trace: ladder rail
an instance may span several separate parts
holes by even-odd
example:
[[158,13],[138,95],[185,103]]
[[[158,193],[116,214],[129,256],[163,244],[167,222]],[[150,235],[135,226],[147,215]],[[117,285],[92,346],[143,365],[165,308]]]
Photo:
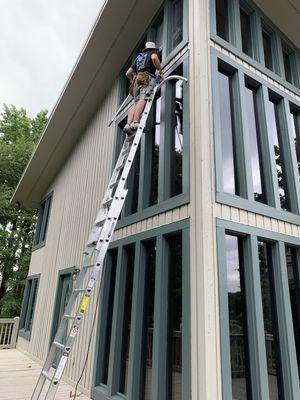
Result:
[[[57,391],[62,376],[70,355],[72,347],[75,341],[92,295],[95,284],[98,278],[100,288],[105,257],[123,206],[125,202],[128,191],[125,186],[130,171],[156,94],[163,84],[173,79],[179,79],[187,82],[186,78],[177,75],[173,75],[164,79],[162,82],[155,86],[150,97],[146,102],[136,134],[132,137],[126,137],[123,143],[119,156],[112,174],[94,224],[91,230],[90,237],[83,253],[83,260],[81,269],[60,323],[32,395],[31,400],[39,400],[46,380],[51,381],[46,393],[45,400],[53,400]],[[62,352],[57,367],[53,375],[50,374],[57,348]],[[69,326],[70,319],[74,319],[69,329],[65,343],[61,343],[66,330]],[[99,226],[99,217],[103,214],[103,218],[103,226]],[[112,121],[115,119],[121,109],[127,101],[127,98],[117,112]],[[83,287],[87,274],[88,276],[86,287]],[[75,313],[73,309],[79,301]],[[91,262],[95,254],[96,256],[94,263]],[[111,203],[106,203],[111,196]],[[125,152],[128,148],[129,152]],[[87,271],[91,267],[91,271]]]

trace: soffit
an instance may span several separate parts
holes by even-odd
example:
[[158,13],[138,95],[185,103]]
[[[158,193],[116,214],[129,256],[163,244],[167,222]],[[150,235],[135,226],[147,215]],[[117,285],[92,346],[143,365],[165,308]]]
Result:
[[300,0],[253,0],[258,6],[275,25],[300,49]]

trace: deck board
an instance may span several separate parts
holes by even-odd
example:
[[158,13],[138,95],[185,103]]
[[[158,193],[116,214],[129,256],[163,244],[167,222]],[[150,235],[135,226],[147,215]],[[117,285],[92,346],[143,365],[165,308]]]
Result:
[[[0,400],[30,400],[31,395],[37,380],[39,374],[41,370],[41,366],[36,362],[32,360],[27,356],[15,349],[6,349],[4,350],[0,350]],[[61,382],[58,392],[56,396],[56,400],[71,400],[70,393],[74,388],[64,382]],[[90,400],[89,398],[81,394],[78,398],[78,400]]]

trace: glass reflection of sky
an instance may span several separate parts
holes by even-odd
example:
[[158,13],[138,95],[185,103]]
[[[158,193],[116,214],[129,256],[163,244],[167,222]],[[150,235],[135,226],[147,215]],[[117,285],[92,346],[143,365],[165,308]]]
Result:
[[233,293],[240,292],[240,282],[239,263],[238,242],[238,238],[235,236],[226,235],[226,252],[227,274],[227,284],[229,293]]
[[[176,118],[175,133],[175,151],[178,152],[182,152],[183,148],[183,135],[181,123],[182,119],[182,112],[181,110],[181,115]],[[175,94],[176,102],[178,102],[178,108],[182,107],[183,89],[183,82],[182,80],[178,80],[175,85]]]
[[233,132],[231,111],[230,92],[230,78],[222,73],[219,73],[219,90],[220,112],[221,132],[221,136],[222,158],[223,180],[223,190],[226,192],[235,194],[235,179],[234,168],[233,145]]
[[160,142],[160,132],[161,114],[161,97],[160,97],[156,100],[155,119],[155,146],[159,146]]
[[[279,183],[281,183],[282,177],[282,168],[280,164],[280,150],[278,137],[278,133],[276,121],[275,109],[275,105],[270,99],[267,103],[267,119],[268,131],[273,144],[275,157],[277,160],[276,165],[278,180]],[[281,198],[285,198],[285,190],[281,187],[279,185],[279,190],[280,196]],[[277,149],[279,156],[275,154]]]
[[246,89],[247,115],[248,128],[250,140],[250,148],[249,150],[251,154],[251,158],[252,176],[254,193],[262,194],[261,172],[260,167],[258,146],[257,135],[256,116],[255,112],[254,99],[254,93],[251,89],[247,88]]

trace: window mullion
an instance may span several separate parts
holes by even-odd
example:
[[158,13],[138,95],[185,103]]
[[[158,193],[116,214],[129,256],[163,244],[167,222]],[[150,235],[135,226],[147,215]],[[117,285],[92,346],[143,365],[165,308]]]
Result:
[[298,371],[295,345],[292,328],[293,325],[290,305],[287,270],[286,265],[285,247],[284,242],[278,242],[273,248],[273,274],[276,304],[278,322],[278,331],[280,347],[280,354],[282,374],[283,388],[286,399],[293,399],[300,398]]
[[108,379],[108,395],[112,395],[116,393],[118,389],[118,385],[121,371],[121,356],[122,338],[123,316],[123,309],[125,298],[126,286],[127,258],[125,249],[121,246],[118,250],[117,265],[115,291],[113,313],[111,347],[109,364]]
[[[239,95],[238,98],[240,105],[240,122],[239,120],[240,127],[237,131],[237,136],[239,139],[239,143],[236,150],[240,153],[242,159],[244,159],[244,171],[239,178],[239,182],[243,184],[243,190],[246,196],[249,200],[253,200],[253,195],[254,191],[253,184],[251,160],[251,154],[248,149],[250,149],[251,144],[249,138],[249,132],[247,120],[247,107],[245,95],[245,86],[244,75],[239,69],[238,74],[238,91]],[[240,167],[241,161],[238,163],[239,167],[239,171],[243,171]]]
[[232,0],[228,2],[229,14],[229,32],[230,42],[234,45],[241,51],[242,51],[242,42],[240,15],[240,1],[238,0]]
[[230,341],[229,318],[229,312],[227,292],[227,275],[226,254],[225,231],[224,227],[217,227],[217,243],[218,265],[219,293],[219,304],[220,326],[220,335],[222,367],[222,395],[224,400],[232,400],[231,369]]
[[281,39],[278,33],[276,31],[274,34],[274,63],[275,69],[274,67],[275,72],[285,80],[286,80],[285,73],[284,63],[283,58],[283,52]]
[[169,153],[170,153],[168,145],[169,130],[167,120],[168,122],[169,115],[167,115],[169,108],[167,104],[167,97],[166,84],[161,89],[161,115],[160,138],[159,160],[158,175],[158,197],[157,202],[159,203],[165,200],[170,192],[170,183],[168,179],[169,173],[168,167],[170,159]]
[[166,344],[168,341],[168,292],[169,278],[168,249],[166,241],[161,234],[157,238],[156,264],[155,289],[154,320],[153,345],[153,353],[152,394],[152,399],[163,400],[166,398],[167,388],[167,348]]
[[248,335],[249,347],[250,369],[252,389],[252,399],[265,399],[269,398],[269,393],[267,367],[264,326],[262,303],[262,297],[260,285],[260,279],[257,236],[250,235],[244,242],[244,263],[245,285],[246,297],[247,315]]
[[263,147],[263,153],[265,157],[266,168],[264,168],[265,172],[266,192],[268,201],[268,205],[281,209],[280,201],[279,196],[279,190],[274,153],[273,145],[270,139],[270,134],[266,116],[267,110],[267,106],[269,99],[268,90],[266,86],[262,86],[258,92],[258,102],[259,104],[258,109],[262,111],[259,119],[260,127],[260,131],[262,139]]
[[254,18],[255,22],[254,26],[255,30],[254,31],[255,41],[256,45],[254,50],[258,61],[259,62],[260,62],[263,66],[265,62],[264,57],[263,44],[262,27],[262,23],[261,18],[258,12],[256,11],[255,10]]
[[190,325],[190,269],[190,232],[189,228],[187,228],[182,230],[182,299],[182,394],[181,399],[189,399],[191,394],[191,357],[190,340],[191,336]]
[[299,180],[297,164],[295,150],[295,146],[293,143],[294,140],[292,132],[291,122],[289,117],[289,105],[287,99],[282,99],[278,104],[278,110],[279,116],[278,120],[280,133],[279,132],[282,143],[281,150],[283,154],[283,160],[286,171],[286,178],[291,210],[291,211],[299,215],[299,207],[300,195]]
[[142,355],[143,333],[144,307],[144,294],[146,270],[146,253],[140,241],[136,243],[135,250],[135,256],[134,279],[132,301],[131,331],[130,338],[130,348],[128,372],[128,385],[127,398],[133,400],[139,400],[140,398],[142,379],[142,360],[141,353]]
[[137,212],[141,212],[144,207],[144,202],[146,186],[149,186],[149,182],[145,178],[146,173],[149,167],[149,165],[146,160],[146,156],[149,156],[149,149],[146,150],[146,134],[144,131],[144,133],[141,140],[140,147],[140,155],[139,176],[138,197],[138,199]]

